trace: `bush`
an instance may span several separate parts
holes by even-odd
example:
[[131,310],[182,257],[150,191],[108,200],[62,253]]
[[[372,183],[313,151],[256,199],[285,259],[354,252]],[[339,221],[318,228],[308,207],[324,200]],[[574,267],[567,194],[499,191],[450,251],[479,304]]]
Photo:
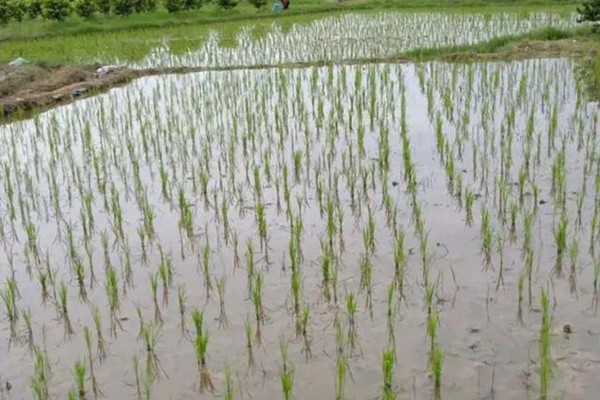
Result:
[[112,7],[114,14],[124,17],[131,15],[135,10],[135,0],[113,0]]
[[34,19],[42,15],[42,0],[29,0],[27,3],[27,13],[30,19]]
[[99,12],[103,13],[104,14],[109,14],[111,10],[111,4],[110,0],[96,0],[96,6]]
[[70,15],[71,11],[70,4],[69,0],[44,0],[42,6],[42,15],[47,19],[59,21],[63,20]]
[[11,17],[11,11],[10,6],[7,0],[0,0],[0,25],[4,25],[8,23],[10,21]]
[[600,0],[588,0],[582,4],[577,10],[579,14],[578,22],[593,22],[593,31],[600,33]]
[[94,0],[76,0],[75,5],[75,11],[77,15],[85,19],[90,19],[98,9]]
[[202,1],[204,0],[184,0],[183,8],[187,10],[194,9],[198,9],[202,7],[204,2]]
[[217,3],[219,7],[228,10],[226,9],[231,9],[237,6],[238,5],[238,1],[236,0],[217,0]]
[[249,0],[249,1],[256,9],[260,9],[266,5],[267,4],[267,0]]
[[20,23],[22,21],[27,12],[27,5],[24,0],[10,0],[9,3],[11,18]]
[[184,5],[184,0],[165,0],[164,2],[164,6],[170,14],[171,13],[177,12],[183,9]]

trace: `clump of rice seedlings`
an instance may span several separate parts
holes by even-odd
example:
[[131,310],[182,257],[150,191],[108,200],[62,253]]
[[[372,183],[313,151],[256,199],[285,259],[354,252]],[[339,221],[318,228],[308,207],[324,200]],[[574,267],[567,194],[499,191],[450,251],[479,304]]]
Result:
[[121,327],[119,319],[117,315],[120,309],[120,302],[118,284],[118,279],[114,269],[111,265],[106,271],[106,277],[105,288],[108,301],[109,305],[110,315],[110,327],[111,333],[115,338],[117,334],[117,327]]
[[160,336],[159,331],[155,324],[145,324],[144,322],[142,329],[142,338],[144,343],[144,347],[146,351],[146,375],[158,379],[160,378],[161,371],[166,374],[161,367],[160,361],[156,352],[156,348]]
[[179,203],[180,215],[179,224],[180,232],[184,232],[186,234],[188,241],[192,244],[194,239],[193,218],[192,208],[186,199],[184,190],[181,187],[179,190]]
[[34,373],[30,380],[29,385],[33,395],[36,400],[48,400],[51,398],[50,393],[50,382],[52,374],[50,361],[47,356],[46,352],[36,347],[34,351]]
[[366,307],[370,310],[371,318],[373,317],[372,310],[372,265],[368,255],[362,255],[360,263],[361,274],[360,283],[360,289],[366,291]]
[[550,356],[550,340],[552,320],[549,311],[549,300],[546,293],[542,288],[541,292],[542,322],[539,339],[540,365],[540,398],[543,400],[547,399],[548,388],[552,372],[552,362]]
[[22,312],[23,321],[25,326],[24,326],[22,334],[30,352],[32,354],[35,347],[31,316],[31,312],[29,307]]
[[490,221],[489,211],[484,207],[482,207],[481,226],[482,246],[482,250],[484,257],[484,268],[488,269],[491,265],[492,259],[491,260],[493,238],[493,234]]
[[245,326],[246,341],[246,345],[248,353],[248,367],[249,369],[253,368],[255,364],[254,357],[253,345],[252,336],[253,338],[252,327],[251,322],[247,320]]
[[259,345],[262,343],[261,326],[264,321],[264,311],[262,299],[263,283],[262,273],[261,275],[260,271],[256,276],[255,282],[253,286],[252,295],[252,299],[254,306],[256,325],[256,338]]
[[158,272],[155,274],[149,274],[150,284],[152,295],[154,307],[154,315],[155,319],[160,323],[163,321],[160,306],[158,299],[158,282],[159,274]]
[[512,203],[510,209],[510,219],[509,240],[512,245],[516,242],[517,238],[517,232],[516,223],[519,207],[517,203]]
[[97,339],[97,355],[101,363],[106,359],[107,355],[106,346],[106,342],[103,335],[102,328],[102,321],[99,309],[95,306],[93,306],[92,313],[92,318],[94,326]]
[[577,294],[577,260],[579,252],[579,243],[577,239],[574,239],[569,249],[570,270],[569,277],[569,282],[570,290],[571,294]]
[[82,302],[87,302],[87,293],[85,283],[85,269],[81,260],[77,259],[74,262],[74,269],[79,289],[79,297]]
[[200,391],[203,392],[208,390],[214,393],[214,387],[208,369],[206,360],[207,348],[209,338],[208,333],[203,326],[203,313],[198,310],[194,310],[192,317],[196,331],[196,337],[194,342],[200,377]]
[[308,334],[308,326],[310,319],[310,307],[307,305],[305,305],[302,313],[300,327],[301,325],[302,344],[303,346],[302,351],[305,355],[306,360],[308,363],[309,358],[312,357],[311,342],[310,338]]
[[293,400],[293,393],[294,371],[289,360],[287,343],[284,337],[282,335],[280,338],[280,349],[282,361],[282,366],[280,370],[280,378],[283,394],[285,400]]
[[187,294],[185,286],[183,284],[178,286],[177,296],[178,300],[179,311],[180,319],[180,326],[182,337],[185,337],[187,334],[186,322],[185,321],[186,315],[186,310]]
[[392,350],[384,350],[382,359],[383,381],[383,386],[381,400],[396,400],[396,394],[393,387],[393,381],[395,358],[395,352]]
[[348,318],[348,331],[347,336],[350,347],[351,355],[355,350],[359,344],[358,332],[356,318],[357,307],[356,296],[352,293],[348,293],[346,298],[346,302]]
[[219,323],[219,327],[229,327],[229,321],[226,313],[225,302],[225,291],[226,279],[224,276],[216,280],[216,285],[219,298],[219,315],[218,319]]
[[475,197],[471,190],[467,189],[465,195],[465,201],[466,219],[465,221],[467,226],[471,226],[473,222],[473,206],[475,198]]
[[525,279],[527,274],[525,270],[524,269],[519,276],[518,281],[518,302],[517,319],[522,328],[523,327],[526,326],[525,325],[523,317],[523,307],[524,293],[523,295]]
[[86,344],[88,363],[90,372],[90,376],[92,387],[92,392],[94,396],[94,399],[97,399],[98,395],[101,394],[98,385],[94,369],[94,362],[92,352],[92,342],[91,333],[87,325],[84,329],[84,336]]
[[58,297],[57,305],[58,304],[60,318],[62,319],[64,326],[65,336],[69,337],[74,334],[72,323],[69,315],[68,308],[68,293],[66,285],[62,282],[59,288]]
[[17,289],[16,282],[13,278],[9,278],[6,283],[4,290],[0,290],[0,296],[4,303],[6,316],[8,320],[10,329],[10,335],[11,339],[16,338],[19,313],[17,306],[17,301],[18,293]]
[[204,285],[206,293],[206,300],[210,299],[210,294],[213,288],[212,284],[212,280],[210,272],[210,256],[211,252],[210,247],[208,241],[208,237],[205,246],[203,246],[202,251],[201,268],[204,280]]
[[322,278],[321,288],[323,296],[327,302],[331,302],[331,292],[330,288],[331,278],[331,273],[333,262],[334,262],[332,249],[329,246],[328,242],[321,240],[321,258],[320,263]]
[[226,364],[224,373],[225,375],[225,389],[224,396],[223,396],[225,400],[234,400],[234,394],[233,379],[231,371],[229,366],[227,365]]
[[563,214],[557,227],[554,234],[556,249],[557,253],[556,256],[555,273],[560,277],[563,273],[563,262],[565,254],[567,250],[567,227],[568,221],[566,215]]
[[86,367],[84,363],[79,360],[75,362],[74,368],[75,390],[76,395],[78,400],[84,400],[87,398],[86,393],[85,384],[87,372],[86,374]]
[[37,277],[40,284],[41,291],[42,305],[46,305],[49,298],[50,298],[48,289],[49,281],[49,276],[45,271],[41,270],[38,273]]
[[398,293],[400,300],[404,299],[404,285],[405,275],[407,260],[404,248],[404,232],[400,231],[396,236],[395,240],[394,255],[395,275],[394,280]]

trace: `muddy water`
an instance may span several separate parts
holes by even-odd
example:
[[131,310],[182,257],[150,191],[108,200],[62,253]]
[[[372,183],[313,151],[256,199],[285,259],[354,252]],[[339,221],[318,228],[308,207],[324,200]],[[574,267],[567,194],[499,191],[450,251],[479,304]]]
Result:
[[[294,394],[297,399],[328,399],[335,398],[336,314],[347,334],[346,293],[357,293],[359,348],[349,354],[345,399],[376,399],[382,392],[381,352],[390,347],[387,325],[387,291],[394,278],[394,224],[406,234],[405,249],[408,256],[404,300],[394,299],[397,362],[393,381],[399,399],[432,398],[422,258],[406,182],[400,131],[404,114],[417,180],[417,197],[428,234],[429,281],[438,288],[434,308],[439,314],[439,345],[445,354],[441,399],[538,399],[538,339],[541,321],[539,295],[542,287],[551,294],[553,322],[550,354],[555,363],[551,395],[571,399],[595,399],[598,388],[600,325],[594,309],[594,255],[590,227],[598,191],[598,104],[589,103],[578,90],[573,62],[564,58],[510,63],[387,65],[207,73],[141,79],[130,86],[42,114],[33,120],[1,127],[3,250],[0,259],[2,283],[13,275],[19,290],[18,309],[31,309],[35,345],[45,350],[52,365],[51,398],[63,398],[74,388],[73,367],[76,360],[88,360],[82,329],[93,328],[91,308],[100,308],[109,354],[104,362],[94,356],[96,379],[105,398],[136,398],[133,356],[139,357],[143,382],[147,349],[139,335],[138,306],[147,324],[156,319],[149,276],[157,273],[162,254],[172,260],[174,276],[167,303],[163,301],[163,285],[159,283],[158,298],[162,319],[156,350],[163,371],[153,385],[152,398],[186,399],[199,397],[199,375],[193,343],[181,333],[176,287],[187,288],[186,325],[192,333],[191,310],[202,309],[210,336],[207,361],[218,397],[224,394],[226,364],[232,370],[236,398],[281,397],[279,340],[287,340],[294,371]],[[554,229],[562,211],[551,192],[551,166],[564,142],[566,159],[566,213],[569,217],[568,242],[580,241],[576,265],[577,293],[571,293],[568,279],[570,264],[566,256],[563,278],[555,275]],[[302,338],[296,338],[290,284],[290,225],[283,193],[284,167],[288,170],[291,215],[302,220],[301,301],[312,311],[308,328],[312,355],[306,359]],[[3,312],[0,335],[0,379],[13,387],[3,398],[30,398],[34,362],[23,339],[11,341],[8,321]],[[320,239],[326,240],[326,214],[320,214],[318,187],[335,199],[336,217],[343,213],[334,243],[340,266],[337,305],[323,297]],[[247,320],[256,327],[244,259],[248,241],[255,247],[255,265],[264,277],[262,344],[254,343],[255,368],[249,368],[244,327]],[[473,226],[466,226],[466,210],[448,190],[447,177],[437,148],[436,125],[438,118],[466,190],[476,193]],[[58,286],[64,281],[75,334],[67,338],[52,299],[43,305],[36,271],[46,270],[46,254]],[[525,282],[522,325],[518,320],[518,279],[522,271],[523,215],[534,211],[533,238],[535,261],[530,306]],[[111,337],[102,234],[108,239],[110,265],[118,272],[122,327]],[[360,259],[365,253],[362,235],[370,209],[374,218],[376,248],[372,256],[372,307],[368,307],[360,282]],[[501,223],[498,180],[502,161],[510,152],[513,161],[506,173],[509,203],[518,203],[517,241],[509,243],[509,228]],[[505,238],[502,255],[504,285],[497,287],[501,256],[495,244],[491,266],[484,266],[481,248],[481,207],[490,211],[494,233]],[[532,170],[521,204],[516,183],[526,149],[528,118],[533,118]],[[68,226],[72,227],[77,256],[84,260],[88,303],[81,301],[68,250]],[[142,247],[138,231],[143,219],[140,198],[154,211],[155,241],[145,244],[148,262],[142,263]],[[190,241],[180,229],[179,189],[193,209],[194,239]],[[255,214],[258,201],[265,204],[269,250],[261,249]],[[93,194],[94,229],[85,239],[82,194]],[[220,326],[216,279],[226,278],[225,305],[230,326]],[[379,170],[382,131],[389,132],[389,169],[386,182]],[[209,298],[200,266],[203,248],[209,246],[212,289]],[[26,251],[28,241],[23,227],[29,223],[36,227],[40,261]],[[398,210],[390,225],[383,204],[384,185]],[[134,286],[124,285],[125,249],[129,249]],[[123,211],[122,238],[114,222],[115,200]],[[167,171],[169,199],[162,198],[160,167]],[[581,227],[576,223],[577,197],[583,197]],[[202,196],[201,170],[209,176],[207,197]],[[261,200],[256,199],[254,167],[260,176]],[[223,203],[227,205],[230,234],[226,242]],[[293,153],[303,152],[295,180]],[[238,238],[239,267],[235,263],[234,233]],[[359,132],[364,132],[364,155],[359,154]],[[9,185],[12,189],[15,214],[11,220]],[[90,267],[85,251],[86,244],[94,250]],[[506,147],[508,125],[512,126],[512,146]],[[537,208],[532,194],[534,184],[539,188]],[[569,336],[561,332],[567,322],[573,329]],[[91,266],[98,281],[90,288]],[[554,145],[548,140],[555,120]],[[25,326],[21,316],[17,329],[20,334]],[[353,202],[351,180],[356,182]]]

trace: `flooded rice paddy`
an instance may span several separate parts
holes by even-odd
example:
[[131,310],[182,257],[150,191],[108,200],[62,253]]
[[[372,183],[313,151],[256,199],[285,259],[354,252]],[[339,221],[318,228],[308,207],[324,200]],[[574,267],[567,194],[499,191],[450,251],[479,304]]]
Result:
[[588,102],[576,78],[576,63],[568,59],[536,59],[527,61],[459,64],[442,63],[342,65],[317,68],[243,70],[145,78],[125,87],[0,128],[0,215],[1,265],[0,398],[215,398],[356,399],[527,399],[547,398],[594,399],[598,389],[600,325],[596,314],[600,298],[600,175],[598,103]]

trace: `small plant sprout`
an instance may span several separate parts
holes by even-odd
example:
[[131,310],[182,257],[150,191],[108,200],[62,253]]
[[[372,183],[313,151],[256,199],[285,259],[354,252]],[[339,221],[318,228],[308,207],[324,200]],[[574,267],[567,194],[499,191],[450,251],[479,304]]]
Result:
[[85,363],[78,360],[74,365],[74,369],[75,387],[78,400],[83,400],[87,399],[85,386],[86,374],[87,376]]
[[287,343],[284,337],[282,335],[280,338],[280,349],[282,361],[282,366],[280,370],[280,378],[283,394],[285,400],[293,400],[293,391],[294,371],[292,366],[289,360]]
[[196,355],[199,371],[200,379],[199,386],[201,393],[207,390],[214,394],[214,387],[208,370],[206,358],[207,354],[207,347],[209,338],[208,333],[204,328],[203,323],[203,313],[198,310],[194,310],[192,317],[196,332],[196,336],[194,342]]
[[186,310],[187,294],[186,290],[185,285],[182,284],[178,286],[177,295],[179,308],[180,320],[180,326],[182,338],[183,337],[187,336],[187,331],[185,319],[186,317]]
[[550,356],[550,340],[552,324],[552,320],[549,309],[550,308],[548,296],[542,288],[541,293],[542,322],[539,339],[540,367],[540,398],[544,400],[548,398],[548,389],[552,372],[552,362]]
[[68,310],[68,293],[66,285],[62,282],[59,291],[58,295],[59,297],[58,301],[59,307],[60,317],[63,321],[65,333],[65,336],[70,337],[74,334],[74,332],[72,324]]
[[393,385],[393,381],[395,358],[395,352],[392,350],[384,350],[382,359],[383,381],[383,386],[381,400],[396,400],[396,394]]
[[225,294],[226,280],[225,276],[224,276],[216,280],[216,285],[219,298],[219,315],[218,319],[219,323],[219,327],[229,327],[229,320],[226,313],[225,302]]

